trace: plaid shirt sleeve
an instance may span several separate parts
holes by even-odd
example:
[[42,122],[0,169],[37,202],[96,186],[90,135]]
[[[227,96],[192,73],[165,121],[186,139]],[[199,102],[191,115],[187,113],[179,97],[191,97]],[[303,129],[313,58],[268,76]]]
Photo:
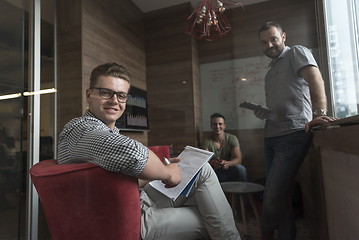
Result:
[[59,163],[62,164],[69,163],[90,162],[94,163],[107,170],[115,172],[121,172],[129,175],[136,176],[142,172],[148,160],[148,148],[136,141],[120,134],[117,128],[113,130],[109,128],[101,121],[91,115],[91,113],[85,113],[85,116],[74,119],[66,124],[62,132],[59,137],[58,154]]

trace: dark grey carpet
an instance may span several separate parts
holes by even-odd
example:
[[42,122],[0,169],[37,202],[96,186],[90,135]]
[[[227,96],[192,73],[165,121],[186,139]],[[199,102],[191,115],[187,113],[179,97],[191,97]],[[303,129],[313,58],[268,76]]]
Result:
[[[261,236],[259,227],[256,221],[255,220],[254,216],[250,215],[251,216],[247,216],[247,228],[248,230],[247,234],[243,234],[243,225],[241,220],[237,218],[236,219],[236,225],[238,230],[239,230],[241,237],[242,240],[259,240]],[[303,217],[297,217],[296,221],[297,229],[297,235],[296,240],[312,240],[307,226],[305,221]]]

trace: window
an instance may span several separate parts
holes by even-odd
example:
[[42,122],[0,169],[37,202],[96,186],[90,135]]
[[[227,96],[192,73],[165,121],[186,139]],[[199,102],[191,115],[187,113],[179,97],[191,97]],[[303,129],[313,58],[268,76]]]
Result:
[[341,1],[333,0],[324,0],[324,6],[326,22],[326,36],[327,40],[330,76],[332,89],[331,93],[334,110],[334,116],[341,118],[357,115],[359,111],[359,29],[358,25],[359,19],[359,4],[357,0],[345,0]]

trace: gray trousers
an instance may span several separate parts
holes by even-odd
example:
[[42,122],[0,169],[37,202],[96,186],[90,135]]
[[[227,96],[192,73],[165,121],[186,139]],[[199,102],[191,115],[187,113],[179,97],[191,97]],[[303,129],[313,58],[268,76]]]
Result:
[[240,236],[236,228],[232,211],[218,181],[217,177],[212,168],[209,164],[205,164],[197,178],[188,197],[181,196],[175,201],[173,201],[147,184],[141,194],[141,237],[145,240],[174,240],[178,239],[195,240],[201,239],[236,240],[240,240]]

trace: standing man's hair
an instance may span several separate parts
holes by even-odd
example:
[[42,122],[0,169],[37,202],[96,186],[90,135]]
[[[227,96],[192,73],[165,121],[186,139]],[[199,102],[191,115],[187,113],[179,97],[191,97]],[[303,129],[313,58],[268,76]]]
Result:
[[212,119],[217,118],[223,118],[224,122],[225,120],[225,118],[222,114],[218,113],[213,113],[210,117],[212,122]]
[[130,83],[131,83],[131,78],[129,72],[121,65],[116,64],[118,63],[106,63],[101,65],[100,65],[93,69],[91,73],[90,80],[90,88],[95,87],[97,81],[100,76],[110,76],[123,79],[124,80]]
[[267,22],[261,26],[258,32],[258,37],[259,35],[262,31],[265,31],[272,27],[276,27],[280,34],[282,34],[284,31],[282,27],[279,23],[273,21],[269,21]]

